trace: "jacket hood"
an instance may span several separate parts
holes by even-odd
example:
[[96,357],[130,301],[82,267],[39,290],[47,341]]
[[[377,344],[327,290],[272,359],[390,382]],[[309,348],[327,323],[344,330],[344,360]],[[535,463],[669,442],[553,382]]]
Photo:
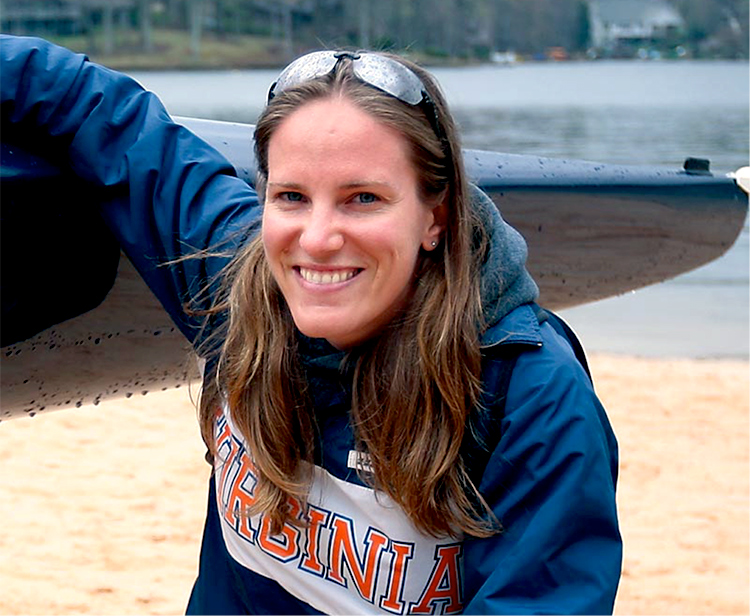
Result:
[[487,253],[481,267],[481,298],[486,330],[498,324],[502,318],[519,306],[536,300],[539,294],[539,289],[526,268],[526,263],[528,252],[526,243],[521,234],[512,227],[504,220],[495,204],[486,194],[476,187],[471,186],[471,204],[488,237]]

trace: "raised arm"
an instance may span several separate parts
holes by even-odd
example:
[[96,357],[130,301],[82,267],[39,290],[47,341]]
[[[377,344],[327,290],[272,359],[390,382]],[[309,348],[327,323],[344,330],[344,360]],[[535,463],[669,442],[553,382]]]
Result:
[[[200,321],[188,315],[183,308],[214,280],[228,258],[175,260],[198,250],[217,249],[230,256],[241,242],[257,229],[261,212],[254,189],[236,177],[233,166],[219,153],[187,129],[173,122],[157,97],[126,76],[88,61],[85,57],[36,38],[2,36],[0,40],[2,122],[5,127],[42,135],[67,153],[67,162],[77,175],[95,185],[107,188],[108,197],[102,207],[102,215],[133,263],[185,335],[193,341]],[[213,300],[210,294],[194,307],[205,308]],[[61,199],[61,207],[75,207],[75,199]]]

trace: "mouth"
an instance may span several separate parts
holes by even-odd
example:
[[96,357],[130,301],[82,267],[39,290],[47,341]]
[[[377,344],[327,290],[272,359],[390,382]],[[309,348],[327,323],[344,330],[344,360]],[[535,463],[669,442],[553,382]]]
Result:
[[352,268],[336,270],[335,271],[329,270],[325,271],[315,270],[297,266],[295,270],[305,282],[318,285],[332,285],[347,282],[359,274],[363,270],[360,268]]

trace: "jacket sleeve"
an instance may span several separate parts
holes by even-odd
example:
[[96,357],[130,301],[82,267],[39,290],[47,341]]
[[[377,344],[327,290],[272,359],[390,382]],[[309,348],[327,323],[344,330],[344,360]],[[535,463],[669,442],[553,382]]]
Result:
[[621,571],[622,546],[616,512],[617,444],[605,413],[592,388],[589,379],[564,342],[546,323],[542,325],[544,347],[520,354],[510,381],[500,441],[492,454],[481,481],[480,490],[503,526],[502,533],[488,539],[470,539],[464,542],[464,566],[465,612],[472,614],[611,614]]
[[[184,311],[186,304],[198,309],[207,308],[213,298],[206,288],[214,290],[217,276],[238,245],[259,227],[260,209],[254,189],[238,178],[228,160],[186,128],[172,121],[158,98],[129,77],[90,62],[85,57],[36,38],[3,36],[0,40],[0,60],[3,69],[0,84],[3,123],[20,126],[34,134],[42,134],[67,152],[68,163],[76,175],[114,196],[103,201],[102,215],[124,250],[183,333],[194,342],[201,320]],[[211,249],[217,257],[175,260],[198,251]],[[75,199],[63,199],[62,207],[75,207]]]

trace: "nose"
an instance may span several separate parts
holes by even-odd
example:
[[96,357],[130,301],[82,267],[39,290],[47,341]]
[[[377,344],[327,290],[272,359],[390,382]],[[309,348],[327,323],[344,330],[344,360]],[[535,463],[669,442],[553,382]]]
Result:
[[334,207],[314,204],[308,211],[299,240],[300,245],[310,256],[319,257],[338,251],[343,247],[344,237],[342,232],[341,223]]

